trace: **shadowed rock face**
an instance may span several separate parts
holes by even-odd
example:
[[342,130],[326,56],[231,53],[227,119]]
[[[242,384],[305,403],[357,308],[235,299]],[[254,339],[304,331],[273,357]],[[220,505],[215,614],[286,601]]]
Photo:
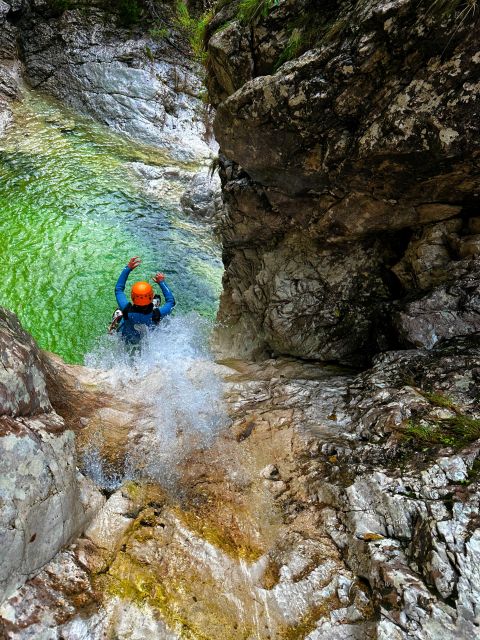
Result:
[[[223,239],[226,270],[220,316],[225,328],[219,332],[219,343],[235,353],[248,334],[255,335],[254,350],[342,360],[356,359],[359,349],[367,356],[383,344],[428,344],[413,336],[417,328],[396,327],[378,342],[365,337],[384,321],[381,314],[403,305],[404,295],[422,297],[426,289],[450,280],[449,273],[462,262],[462,274],[475,269],[462,261],[478,255],[478,243],[468,219],[478,215],[477,201],[479,189],[478,148],[480,53],[478,49],[478,13],[471,13],[465,22],[456,13],[442,17],[417,2],[371,2],[324,4],[285,1],[274,4],[267,16],[258,15],[248,26],[236,19],[236,3],[228,3],[213,20],[208,47],[210,96],[218,108],[214,127],[221,149],[222,176],[226,214],[220,229]],[[412,255],[408,240],[412,234],[417,244],[423,228],[423,267],[438,269],[430,283],[399,277],[393,266]],[[438,233],[427,230],[442,220],[452,220],[457,242],[442,241],[444,257],[429,255],[439,244]],[[294,30],[303,38],[303,55],[282,65]],[[374,258],[358,257],[372,238],[380,238],[381,251]],[[365,270],[384,287],[372,286],[369,298],[358,281]],[[464,322],[452,321],[449,335],[461,335],[480,328],[474,320],[467,331]],[[468,294],[468,302],[460,302],[456,294],[449,307],[478,305],[478,286]],[[332,343],[332,332],[346,333],[349,325],[352,334],[348,345],[341,348]],[[406,313],[415,326],[418,314],[410,305]],[[278,289],[277,282],[281,282],[284,296],[271,296],[268,292]],[[325,278],[321,265],[338,264]],[[322,292],[331,284],[331,299]],[[314,35],[307,23],[315,23]],[[322,314],[328,316],[327,329]]]
[[15,25],[15,13],[20,7],[21,3],[16,0],[2,1],[0,3],[0,135],[10,120],[9,102],[17,95],[19,83],[19,68],[16,42],[17,32]]
[[9,596],[30,577],[34,575],[65,545],[78,534],[102,503],[103,498],[90,481],[77,472],[73,433],[66,430],[63,420],[53,411],[48,397],[40,352],[32,338],[22,329],[15,315],[0,308],[0,475],[1,479],[0,516],[0,546],[3,550],[0,574],[0,601]]

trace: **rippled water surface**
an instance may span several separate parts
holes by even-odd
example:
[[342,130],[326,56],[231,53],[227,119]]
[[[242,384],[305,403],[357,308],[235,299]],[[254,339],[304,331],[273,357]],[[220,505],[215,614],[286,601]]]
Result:
[[28,94],[16,109],[15,122],[5,137],[0,139],[0,238],[2,253],[0,264],[0,303],[18,314],[25,328],[33,334],[42,348],[58,353],[70,362],[80,362],[104,332],[116,305],[113,290],[118,275],[130,256],[141,255],[144,264],[133,273],[130,279],[148,279],[157,269],[164,272],[177,300],[176,315],[194,310],[212,319],[216,310],[222,270],[219,249],[208,228],[185,217],[173,199],[149,195],[142,181],[131,168],[132,161],[157,166],[172,166],[173,162],[158,151],[136,145],[87,120],[77,117],[54,102],[34,94]]

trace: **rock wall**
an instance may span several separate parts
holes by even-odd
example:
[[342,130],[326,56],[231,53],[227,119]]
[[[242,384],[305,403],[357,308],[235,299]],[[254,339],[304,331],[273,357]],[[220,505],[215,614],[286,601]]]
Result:
[[36,3],[23,20],[21,43],[27,77],[31,85],[54,95],[77,110],[141,141],[169,149],[177,159],[192,159],[209,156],[210,150],[205,140],[208,115],[201,99],[202,88],[199,67],[190,57],[187,44],[180,45],[179,36],[172,27],[167,35],[156,39],[149,36],[147,27],[121,28],[117,15],[99,6],[82,6],[62,12],[57,16],[45,13],[41,3]]
[[[479,330],[477,264],[479,252],[479,195],[478,145],[480,58],[477,37],[479,14],[471,9],[443,11],[412,1],[391,2],[327,3],[321,7],[310,1],[279,0],[248,19],[238,14],[238,2],[225,3],[210,25],[208,79],[211,99],[217,108],[214,130],[221,149],[220,161],[226,211],[221,227],[226,271],[220,313],[219,343],[227,353],[284,353],[305,357],[357,362],[386,347],[433,344],[440,339]],[[448,307],[448,329],[440,312],[441,305]]]
[[17,96],[19,87],[19,69],[17,47],[17,33],[15,25],[15,13],[21,3],[16,0],[11,0],[0,2],[0,136],[10,121],[10,110],[9,105],[12,99]]
[[198,161],[210,157],[213,142],[209,112],[203,102],[200,66],[193,59],[188,43],[179,31],[174,12],[169,3],[157,4],[165,25],[159,35],[150,35],[152,21],[124,26],[114,5],[99,0],[92,3],[71,2],[63,4],[52,0],[11,0],[0,3],[0,96],[15,97],[17,90],[15,80],[21,70],[26,81],[35,88],[55,96],[76,110],[142,142],[167,149],[176,159]]
[[[454,339],[430,349],[413,349],[381,354],[369,371],[356,375],[336,367],[279,359],[257,363],[230,360],[229,366],[190,362],[189,375],[211,376],[212,370],[222,377],[229,422],[208,446],[192,447],[181,460],[171,455],[171,471],[178,465],[175,487],[163,488],[140,474],[113,493],[83,534],[0,607],[0,627],[8,640],[37,637],[146,639],[151,637],[236,640],[240,638],[306,640],[464,640],[478,637],[480,568],[479,521],[480,345],[478,337]],[[61,409],[78,432],[78,447],[87,449],[101,435],[103,461],[121,469],[124,455],[161,455],[154,433],[159,420],[143,403],[154,388],[167,404],[171,378],[158,370],[118,387],[110,373],[55,362],[53,367],[66,391]],[[186,437],[178,430],[176,442]]]
[[23,331],[14,315],[0,308],[0,361],[2,366],[0,376],[0,543],[3,550],[0,574],[0,602],[8,597],[27,580],[35,575],[63,547],[82,531],[95,512],[100,508],[104,499],[91,482],[77,471],[73,432],[66,430],[63,420],[53,410],[48,397],[40,352],[31,337]]

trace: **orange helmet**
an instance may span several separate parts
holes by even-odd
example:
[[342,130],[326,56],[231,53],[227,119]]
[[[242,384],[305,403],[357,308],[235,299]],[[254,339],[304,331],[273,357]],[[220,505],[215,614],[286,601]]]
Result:
[[145,306],[149,304],[153,301],[154,295],[154,291],[152,286],[147,282],[141,281],[135,283],[132,287],[131,292],[131,296],[133,304],[139,306]]

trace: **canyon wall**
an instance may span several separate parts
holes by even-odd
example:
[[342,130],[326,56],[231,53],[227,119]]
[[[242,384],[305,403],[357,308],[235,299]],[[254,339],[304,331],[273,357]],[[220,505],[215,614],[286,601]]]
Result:
[[100,509],[104,500],[91,481],[78,472],[73,432],[66,429],[64,421],[53,409],[48,395],[44,367],[41,354],[33,339],[22,329],[14,314],[0,308],[0,361],[2,366],[0,378],[0,544],[3,551],[0,573],[0,602],[8,597],[27,580],[35,575],[63,547],[82,531],[96,511]]
[[11,119],[11,114],[9,104],[18,94],[20,75],[17,46],[17,33],[16,28],[12,22],[12,15],[14,15],[15,8],[21,4],[16,0],[7,3],[2,0],[0,3],[0,136]]
[[246,355],[289,354],[305,358],[365,364],[376,351],[399,346],[431,346],[445,338],[480,330],[478,263],[480,248],[479,172],[478,161],[480,54],[478,43],[479,14],[467,5],[447,10],[409,1],[332,2],[318,7],[317,2],[283,0],[277,3],[264,3],[253,17],[245,17],[236,2],[225,3],[211,22],[207,47],[210,97],[217,110],[214,128],[220,147],[220,168],[227,214],[219,227],[224,247],[225,279],[219,317],[221,325],[217,340],[225,352]]
[[97,1],[92,3],[72,2],[56,2],[52,0],[9,0],[0,4],[0,113],[0,126],[8,120],[8,101],[17,96],[20,76],[31,86],[57,98],[77,111],[137,140],[164,149],[178,160],[201,161],[210,156],[213,140],[209,113],[203,101],[200,65],[194,61],[189,44],[178,22],[174,6],[170,3],[154,3],[155,17],[126,24],[118,5]]
[[[410,1],[317,4],[311,0],[263,2],[253,14],[244,15],[238,2],[223,2],[207,29],[208,85],[216,116],[225,209],[219,224],[226,268],[216,341],[226,354],[261,357],[282,354],[300,357],[261,361],[191,362],[177,389],[168,370],[157,367],[132,383],[105,372],[73,367],[41,354],[8,311],[0,315],[2,463],[2,537],[12,550],[1,575],[5,601],[0,612],[0,629],[9,640],[32,637],[203,638],[236,640],[247,637],[322,640],[466,640],[478,636],[480,583],[479,495],[480,267],[480,211],[478,207],[478,14],[462,4],[438,11]],[[71,11],[47,18],[55,23],[35,23],[46,4],[38,1],[27,13],[3,12],[5,34],[16,32],[29,78],[81,108],[96,110],[121,129],[125,124],[123,105],[150,114],[147,97],[105,92],[110,69],[150,90],[130,48],[139,46],[133,37],[121,60],[110,45],[108,24],[86,34],[83,13]],[[141,470],[106,500],[76,471],[71,428],[78,430],[77,445],[83,455],[99,435],[104,463],[119,474],[127,457],[158,456],[157,429],[171,430],[175,448],[189,437],[179,405],[172,403],[169,421],[161,422],[148,400],[152,395],[184,401],[187,379],[197,388],[216,377],[222,380],[227,419],[208,447],[200,442],[180,458],[168,460],[176,482],[168,490]],[[363,372],[304,362],[309,359],[373,365]],[[18,30],[23,23],[43,40],[45,52]],[[73,44],[80,33],[88,46]]]

